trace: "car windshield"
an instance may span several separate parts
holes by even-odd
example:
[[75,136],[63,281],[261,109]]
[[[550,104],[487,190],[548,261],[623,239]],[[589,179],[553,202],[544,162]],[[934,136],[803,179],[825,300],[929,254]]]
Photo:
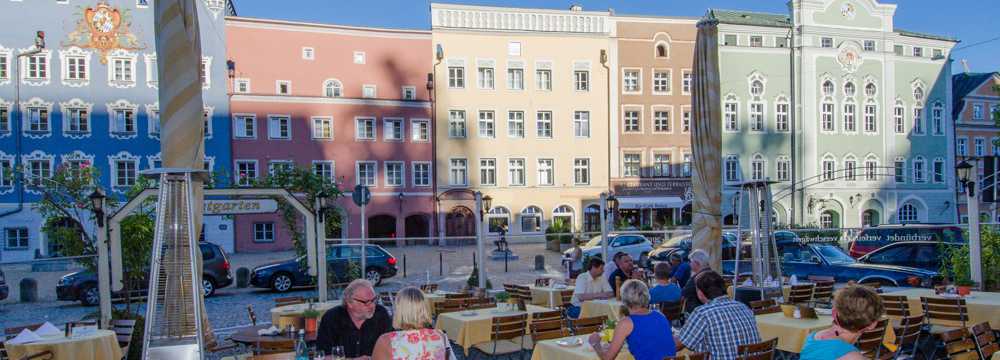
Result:
[[832,245],[814,245],[814,247],[829,263],[836,264],[850,264],[855,263],[855,259],[851,257],[841,249],[839,247]]
[[684,236],[680,236],[672,238],[660,245],[660,247],[677,247],[681,245],[682,243],[686,242],[690,242],[691,238],[691,236],[686,235]]
[[601,236],[596,236],[591,239],[585,244],[581,247],[596,247],[600,245],[601,241]]

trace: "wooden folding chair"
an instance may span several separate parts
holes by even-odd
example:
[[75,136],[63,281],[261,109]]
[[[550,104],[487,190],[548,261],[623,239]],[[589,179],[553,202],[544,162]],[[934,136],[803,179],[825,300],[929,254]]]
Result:
[[777,313],[782,311],[780,306],[772,299],[764,299],[766,300],[751,301],[750,304],[751,309],[755,315],[761,315],[766,314]]
[[832,298],[834,287],[835,282],[832,280],[818,280],[814,282],[815,286],[813,290],[812,301],[813,304],[832,304]]
[[443,313],[461,311],[464,305],[464,300],[460,299],[446,299],[446,300],[434,303],[434,315],[435,317]]
[[919,346],[918,340],[921,333],[923,322],[923,315],[917,315],[913,316],[905,317],[899,320],[899,326],[894,328],[894,330],[896,337],[894,344],[897,348],[896,352],[898,355],[902,355],[906,347],[910,347],[911,351],[909,356],[914,357]]
[[607,318],[607,316],[603,315],[602,316],[576,319],[569,321],[574,335],[583,335],[597,332],[603,325]]
[[574,290],[561,290],[558,295],[556,299],[559,303],[555,304],[555,308],[565,311],[571,304],[573,294]]
[[305,298],[298,296],[293,296],[289,297],[275,298],[274,301],[274,307],[278,307],[290,305],[302,304],[306,302]]
[[886,329],[889,319],[880,319],[873,329],[863,332],[856,341],[855,345],[860,351],[862,355],[869,359],[881,359],[882,344],[885,337]]
[[557,310],[552,311],[536,312],[531,314],[531,322],[533,323],[537,321],[541,322],[544,321],[551,321],[556,320],[560,321],[560,322],[564,320],[564,316],[562,312]]
[[885,310],[885,315],[893,320],[893,326],[898,328],[898,320],[910,316],[910,309],[907,297],[899,295],[880,294]]
[[438,284],[425,284],[420,286],[421,291],[425,293],[425,294],[432,293],[436,292],[438,289]]
[[[943,333],[955,330],[959,328],[963,329],[967,326],[968,314],[965,299],[958,298],[954,299],[947,298],[927,297],[921,297],[921,302],[924,314],[925,323],[925,327],[930,337],[935,337],[939,339]],[[933,355],[943,346],[936,346]]]
[[804,285],[797,285],[791,286],[788,298],[784,303],[791,304],[806,304],[810,302],[812,298],[814,288],[814,284],[806,284]]
[[776,351],[777,337],[769,340],[753,344],[739,345],[737,349],[737,360],[771,360],[774,358]]
[[480,309],[496,307],[496,304],[493,299],[487,298],[481,298],[475,297],[473,298],[467,298],[463,300],[466,308],[471,309]]
[[257,343],[255,347],[255,355],[279,354],[291,352],[294,352],[295,340],[291,339],[275,341],[264,343]]
[[991,359],[992,356],[1000,350],[1000,345],[993,330],[988,322],[983,322],[972,326],[971,331],[972,335],[982,359]]
[[525,343],[523,347],[524,350],[532,350],[537,342],[545,340],[562,338],[570,336],[570,331],[566,328],[562,318],[555,318],[557,319],[541,320],[532,319],[529,329],[530,333],[530,338]]
[[[975,360],[979,359],[979,354],[975,343],[970,332],[965,328],[960,328],[940,333],[940,338],[946,351],[948,358],[952,360]],[[936,354],[936,348],[935,353],[931,355],[932,359]]]
[[445,294],[444,297],[447,300],[458,300],[465,301],[465,300],[474,298],[475,297],[471,294],[465,293],[459,293],[455,294]]
[[500,355],[523,354],[524,342],[526,336],[527,318],[527,314],[521,314],[512,316],[496,317],[492,318],[492,328],[490,341],[473,345],[475,349],[489,356],[494,357]]

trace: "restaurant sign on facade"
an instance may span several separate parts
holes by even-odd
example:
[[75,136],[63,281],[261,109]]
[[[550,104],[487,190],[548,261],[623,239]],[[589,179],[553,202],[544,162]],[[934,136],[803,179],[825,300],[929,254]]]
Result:
[[668,180],[664,179],[658,179],[654,180],[648,179],[629,179],[625,180],[613,180],[611,185],[616,196],[670,196],[685,197],[691,190],[691,181],[687,179]]
[[242,199],[238,200],[204,200],[204,215],[226,215],[273,213],[277,211],[277,202],[273,199]]

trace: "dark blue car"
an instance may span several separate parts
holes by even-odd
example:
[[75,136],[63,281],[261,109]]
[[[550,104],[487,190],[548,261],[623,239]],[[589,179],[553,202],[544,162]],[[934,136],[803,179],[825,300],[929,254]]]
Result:
[[[300,266],[304,257],[297,258],[259,266],[252,270],[250,282],[254,287],[273,289],[278,292],[286,292],[295,287],[314,286],[315,282],[313,277],[309,275],[306,269]],[[366,250],[366,266],[365,277],[375,285],[380,284],[383,279],[395,276],[397,272],[397,259],[382,247],[375,245],[367,245]],[[327,248],[327,263],[328,269],[337,282],[347,282],[348,261],[359,263],[361,250],[360,245],[332,245]]]
[[950,242],[916,241],[908,241],[906,242],[898,242],[887,245],[866,254],[858,259],[859,262],[873,264],[894,265],[919,268],[931,271],[939,271],[941,268],[941,259],[946,256],[950,252],[961,248],[962,244]]

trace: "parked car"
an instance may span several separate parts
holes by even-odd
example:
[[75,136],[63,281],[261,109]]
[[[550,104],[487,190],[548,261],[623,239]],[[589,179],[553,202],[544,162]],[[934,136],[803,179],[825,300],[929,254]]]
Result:
[[[643,264],[653,249],[652,244],[644,235],[638,234],[608,234],[608,253],[610,257],[619,252],[623,252],[629,255],[639,264]],[[604,257],[601,245],[601,236],[595,236],[589,241],[581,246],[584,258],[595,257],[600,258]],[[565,250],[562,258],[570,258],[573,248]]]
[[906,225],[885,225],[863,229],[849,246],[849,252],[852,257],[858,258],[874,250],[895,242],[924,241],[955,243],[963,244],[966,242],[961,228],[956,226],[940,225],[922,225],[908,224]]
[[[251,273],[250,284],[255,287],[262,288],[269,288],[278,292],[286,292],[295,287],[315,286],[314,277],[309,275],[307,269],[299,265],[304,262],[304,257],[298,257],[293,259],[271,263],[254,268]],[[386,278],[394,277],[397,273],[397,259],[381,246],[369,244],[366,248],[366,261],[365,278],[377,286]],[[327,266],[338,282],[348,282],[348,262],[360,262],[361,245],[332,245],[327,248]]]
[[893,243],[885,246],[868,253],[857,260],[862,263],[904,266],[918,268],[933,271],[940,271],[942,257],[946,255],[948,251],[960,248],[963,244],[943,242],[923,241],[909,241]]
[[938,276],[937,272],[923,269],[901,266],[860,263],[845,252],[841,247],[831,243],[806,243],[794,240],[780,240],[776,242],[781,259],[782,273],[786,276],[794,275],[801,279],[806,279],[810,276],[832,278],[838,282],[846,282],[850,280],[855,280],[859,282],[877,282],[887,286],[912,286],[931,287]]
[[[224,288],[231,285],[234,281],[231,272],[227,254],[218,245],[202,241],[199,245],[202,255],[203,265],[202,284],[205,297],[213,296],[217,289]],[[97,275],[89,270],[83,270],[64,275],[56,286],[57,299],[63,301],[79,301],[86,306],[93,306],[98,304],[100,299],[99,295]],[[129,290],[130,296],[143,297],[147,294],[148,279],[144,278],[139,280],[133,289]],[[115,298],[123,298],[125,290],[111,294]]]
[[[692,248],[692,235],[682,235],[671,239],[665,242],[649,253],[649,259],[648,268],[652,269],[652,267],[661,262],[668,262],[671,254],[676,253],[680,254],[685,261]],[[737,235],[732,232],[724,232],[722,235],[722,255],[724,260],[735,259],[735,254]],[[750,243],[745,241],[742,245],[741,257],[746,258],[750,256]]]
[[7,285],[5,280],[5,276],[2,270],[0,270],[0,301],[4,300],[8,297],[9,293],[9,289]]

